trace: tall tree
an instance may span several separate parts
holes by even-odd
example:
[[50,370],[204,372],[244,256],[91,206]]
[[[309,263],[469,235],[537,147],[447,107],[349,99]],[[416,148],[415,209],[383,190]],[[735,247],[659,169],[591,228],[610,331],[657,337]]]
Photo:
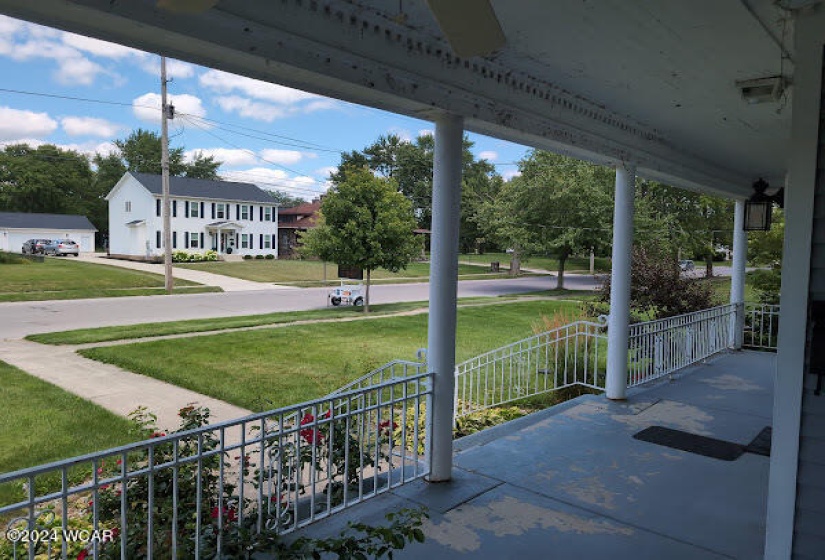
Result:
[[295,197],[283,191],[277,190],[269,190],[268,193],[276,203],[283,207],[293,207],[304,203],[306,201],[299,197]]
[[[521,175],[513,179],[494,201],[486,205],[484,213],[489,219],[488,231],[495,235],[503,219],[512,222],[505,230],[519,247],[512,246],[514,258],[520,258],[519,252],[553,254],[559,261],[557,288],[563,289],[566,260],[573,254],[588,252],[592,248],[598,251],[609,244],[613,178],[612,170],[567,157],[537,150],[530,153],[519,165]],[[501,219],[495,219],[496,214],[502,214]]]
[[93,184],[93,174],[88,157],[73,150],[66,150],[47,144],[35,148],[23,143],[6,146],[0,153],[0,210],[11,211],[68,214],[79,214],[87,216],[98,229],[105,231],[104,200]]
[[302,236],[303,252],[343,266],[362,268],[366,274],[365,312],[369,312],[371,271],[381,268],[394,272],[404,268],[416,257],[420,250],[419,242],[413,232],[416,225],[410,201],[400,193],[392,179],[377,177],[366,168],[358,170],[351,168],[346,171],[346,179],[329,190],[321,205],[321,219],[317,227],[309,230]]
[[[142,129],[136,129],[128,137],[114,141],[127,170],[139,172],[157,174],[161,174],[161,137],[154,132]],[[222,163],[210,156],[205,156],[200,152],[196,154],[192,162],[188,163],[184,161],[184,147],[169,147],[169,171],[171,176],[182,176],[205,179],[218,179],[217,171]]]

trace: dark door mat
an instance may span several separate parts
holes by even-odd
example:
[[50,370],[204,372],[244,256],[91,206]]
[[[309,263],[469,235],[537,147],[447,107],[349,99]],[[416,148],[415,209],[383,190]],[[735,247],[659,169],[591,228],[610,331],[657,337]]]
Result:
[[712,458],[728,461],[737,460],[745,451],[745,447],[739,444],[660,426],[651,426],[633,435],[634,439],[656,444]]
[[770,453],[772,436],[772,427],[769,426],[762,429],[758,435],[745,447],[745,451],[751,453],[769,457]]

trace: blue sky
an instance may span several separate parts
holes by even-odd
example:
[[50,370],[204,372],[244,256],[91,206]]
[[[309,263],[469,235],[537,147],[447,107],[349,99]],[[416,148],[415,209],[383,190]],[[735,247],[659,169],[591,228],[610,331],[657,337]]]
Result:
[[[199,150],[224,162],[219,173],[226,179],[250,182],[309,199],[326,190],[328,173],[340,162],[340,151],[361,150],[383,134],[394,133],[408,140],[433,131],[432,123],[359,106],[178,61],[168,59],[169,92],[178,117],[170,123],[170,145],[184,147],[189,155]],[[49,143],[90,154],[114,150],[113,140],[124,137],[138,127],[160,132],[159,56],[0,16],[0,137],[0,146],[23,141],[33,145]],[[470,135],[476,156],[492,162],[506,179],[518,171],[515,163],[527,153],[525,147],[480,135]],[[11,90],[41,95],[15,93]]]

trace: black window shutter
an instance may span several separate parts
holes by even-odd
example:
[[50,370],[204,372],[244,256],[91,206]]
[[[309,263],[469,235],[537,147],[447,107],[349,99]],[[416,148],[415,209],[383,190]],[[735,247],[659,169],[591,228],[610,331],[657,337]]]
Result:
[[189,234],[188,232],[184,232],[184,248],[188,249],[189,247]]
[[254,206],[250,205],[249,206],[249,219],[250,221],[254,221]]
[[264,207],[262,206],[260,207],[259,208],[259,217],[260,221],[264,221]]
[[200,211],[199,216],[202,218],[206,217],[205,216],[205,209],[204,202],[200,202]]
[[211,218],[214,219],[215,219],[216,213],[216,207],[215,203],[211,203]]
[[185,201],[185,211],[184,215],[187,219],[189,216],[189,201]]
[[200,234],[200,246],[201,248],[205,248],[204,241],[204,234],[202,231]]
[[273,207],[272,208],[271,221],[273,222],[277,222],[277,206]]
[[275,249],[277,245],[277,241],[276,236],[277,235],[273,234],[271,236],[271,246],[274,250]]
[[236,246],[240,246],[239,239],[239,234],[236,233],[235,242]]
[[236,220],[240,220],[240,205],[238,204],[236,204]]
[[156,201],[156,214],[159,218],[161,215],[161,201],[162,200],[158,199]]
[[172,234],[172,249],[177,248],[177,238],[176,231],[173,231]]
[[175,217],[177,216],[177,202],[176,200],[172,200],[172,216]]
[[162,231],[158,230],[156,232],[156,248],[161,248],[161,232]]
[[264,235],[262,234],[260,234],[259,239],[259,244],[261,249],[265,248],[264,247]]

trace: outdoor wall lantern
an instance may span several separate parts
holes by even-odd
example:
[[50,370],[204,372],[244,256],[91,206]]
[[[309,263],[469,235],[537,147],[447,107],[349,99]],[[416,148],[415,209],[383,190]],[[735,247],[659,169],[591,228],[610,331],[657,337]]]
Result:
[[761,178],[753,184],[754,194],[745,202],[745,216],[743,229],[746,231],[766,231],[770,230],[773,205],[776,203],[781,207],[783,206],[784,192],[784,187],[773,195],[765,194],[770,185],[763,179]]

